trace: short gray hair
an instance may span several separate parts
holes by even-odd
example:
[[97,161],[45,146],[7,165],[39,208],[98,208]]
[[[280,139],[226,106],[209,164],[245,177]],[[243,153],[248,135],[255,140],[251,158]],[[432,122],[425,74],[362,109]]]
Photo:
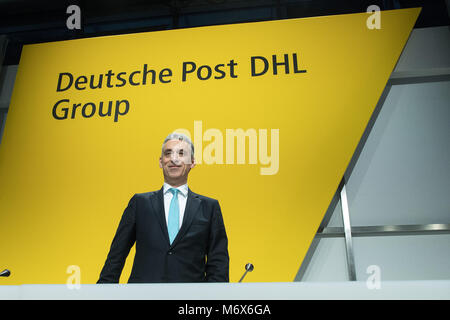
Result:
[[162,145],[162,154],[164,150],[164,146],[168,140],[175,140],[184,141],[188,143],[190,145],[191,149],[191,156],[193,159],[194,155],[194,146],[192,142],[188,136],[184,134],[175,132],[174,132],[170,134],[164,139],[164,141]]

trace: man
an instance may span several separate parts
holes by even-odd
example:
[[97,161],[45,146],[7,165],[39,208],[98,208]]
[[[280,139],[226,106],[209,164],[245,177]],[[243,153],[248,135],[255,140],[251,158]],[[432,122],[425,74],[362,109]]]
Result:
[[187,185],[188,174],[195,165],[193,144],[187,136],[173,132],[164,140],[159,165],[163,172],[164,184],[159,191],[137,194],[133,196],[123,214],[99,279],[97,283],[118,283],[127,255],[136,241],[136,252],[129,283],[170,282],[229,282],[229,268],[228,241],[221,211],[218,201],[192,192]]

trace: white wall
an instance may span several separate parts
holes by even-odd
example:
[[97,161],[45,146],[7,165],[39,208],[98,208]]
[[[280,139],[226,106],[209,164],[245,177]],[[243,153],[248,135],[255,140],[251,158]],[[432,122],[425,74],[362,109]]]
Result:
[[[450,81],[420,82],[392,85],[354,167],[346,183],[351,225],[356,226],[403,225],[420,224],[450,224]],[[367,279],[366,268],[371,265],[380,266],[381,280],[423,280],[450,279],[450,234],[419,234],[403,236],[390,236],[352,237],[357,281]],[[416,76],[450,75],[450,31],[448,27],[414,29],[391,78],[396,79]],[[296,280],[307,281],[337,281],[348,280],[344,237],[321,238],[303,272],[299,272]],[[343,217],[338,203],[328,226],[342,226],[337,222]]]
[[2,66],[0,70],[0,109],[8,109],[12,93],[16,75],[18,67],[17,65],[13,65],[9,66]]
[[393,85],[347,184],[347,193],[352,226],[450,223],[450,156],[450,81],[399,85]]
[[2,139],[8,109],[12,93],[16,75],[18,66],[14,65],[12,66],[2,66],[0,69],[0,144]]
[[366,280],[369,276],[366,272],[368,266],[373,265],[377,265],[380,269],[381,280],[439,280],[450,279],[450,234],[439,234],[435,235],[429,234],[427,235],[391,236],[363,237],[353,237],[353,245],[355,258],[356,276],[358,280]]

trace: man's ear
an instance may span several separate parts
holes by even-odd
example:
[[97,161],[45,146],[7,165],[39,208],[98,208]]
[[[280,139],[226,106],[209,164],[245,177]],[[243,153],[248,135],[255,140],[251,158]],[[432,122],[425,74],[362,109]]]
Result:
[[196,164],[195,159],[193,156],[191,162],[190,167],[191,169],[195,167]]
[[162,161],[162,157],[160,157],[159,160],[159,167],[162,168],[163,168]]

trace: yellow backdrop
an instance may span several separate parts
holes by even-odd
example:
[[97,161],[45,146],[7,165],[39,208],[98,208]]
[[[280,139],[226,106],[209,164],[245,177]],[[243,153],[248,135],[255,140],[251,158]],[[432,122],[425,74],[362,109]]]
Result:
[[[157,190],[163,185],[162,173],[158,165],[162,142],[166,135],[177,128],[190,132],[197,149],[195,154],[200,163],[190,173],[189,187],[195,192],[219,199],[229,239],[231,281],[238,281],[247,262],[254,263],[255,269],[245,281],[292,281],[337,187],[419,13],[419,8],[381,12],[381,29],[369,29],[366,24],[369,14],[365,13],[154,32],[27,45],[23,49],[0,152],[0,269],[8,268],[13,272],[10,278],[0,279],[0,284],[45,283],[66,283],[68,265],[80,266],[82,283],[96,283],[124,208],[134,193]],[[120,282],[126,282],[130,273],[134,252],[131,251]],[[249,135],[244,146],[239,140],[244,134]],[[98,85],[101,74],[102,88],[90,88]]]

